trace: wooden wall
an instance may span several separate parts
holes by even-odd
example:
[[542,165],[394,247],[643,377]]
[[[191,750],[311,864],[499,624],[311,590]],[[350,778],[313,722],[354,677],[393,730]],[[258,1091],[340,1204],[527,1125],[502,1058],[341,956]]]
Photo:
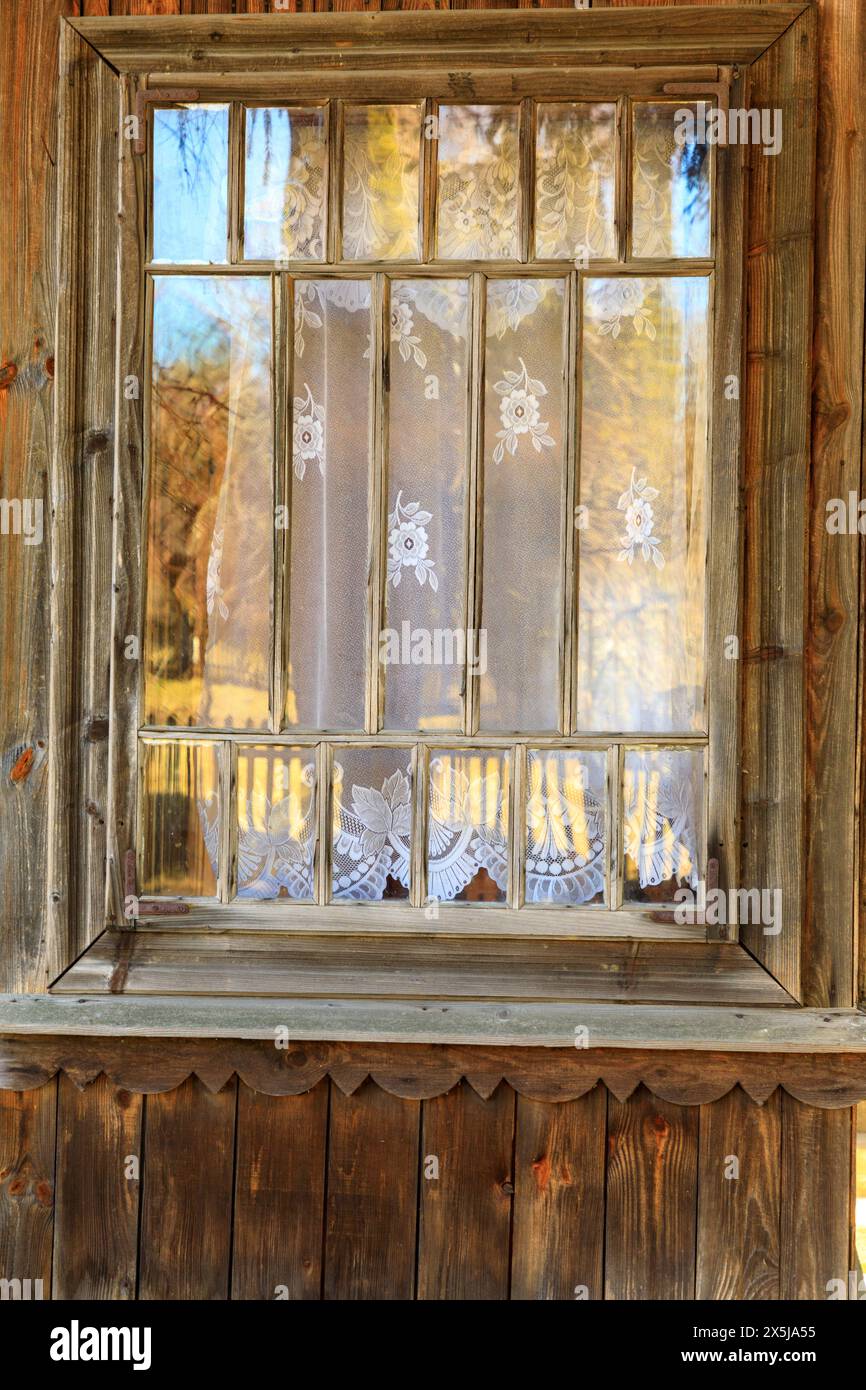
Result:
[[557,1103],[529,1100],[503,1083],[484,1100],[464,1081],[444,1095],[423,1101],[396,1097],[368,1080],[349,1096],[327,1077],[301,1096],[265,1096],[235,1078],[214,1092],[193,1074],[173,1090],[147,1096],[116,1088],[104,1075],[80,1089],[63,1073],[35,1091],[0,1091],[0,1277],[44,1280],[44,1297],[123,1299],[608,1299],[827,1299],[829,1279],[848,1280],[852,1109],[817,1109],[778,1089],[760,1106],[737,1087],[710,1105],[682,1105],[659,1100],[642,1086],[622,1102],[600,1084],[579,1099]]

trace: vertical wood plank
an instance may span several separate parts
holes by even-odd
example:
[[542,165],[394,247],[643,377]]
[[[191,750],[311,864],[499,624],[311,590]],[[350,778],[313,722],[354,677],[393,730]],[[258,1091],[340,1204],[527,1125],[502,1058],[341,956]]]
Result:
[[[760,1107],[737,1086],[724,1097],[700,1108],[699,1181],[696,1297],[700,1300],[779,1299],[779,1241],[781,1201],[781,1091],[777,1091]],[[734,1175],[733,1158],[738,1162],[738,1172]]]
[[43,543],[25,545],[23,535],[6,535],[0,544],[0,591],[6,598],[0,635],[0,763],[0,918],[5,926],[0,939],[0,981],[4,990],[25,992],[45,988],[47,973],[44,926],[47,780],[49,629],[42,616],[48,611],[48,512],[47,473],[52,442],[54,349],[58,43],[61,17],[74,11],[68,0],[45,0],[37,12],[13,0],[0,0],[0,87],[5,95],[0,110],[0,184],[3,190],[3,220],[9,243],[0,265],[0,496],[39,503],[43,509]]
[[782,1195],[780,1296],[784,1299],[827,1299],[832,1288],[830,1280],[841,1280],[842,1298],[847,1297],[850,1250],[850,1196],[852,1184],[852,1134],[855,1112],[853,1108],[827,1110],[809,1107],[784,1092],[782,1096]]
[[513,1172],[515,1093],[506,1085],[501,1085],[490,1099],[483,1101],[465,1081],[447,1094],[423,1103],[422,1165],[434,1157],[438,1162],[439,1178],[421,1180],[418,1298],[442,1300],[499,1300],[508,1298]]
[[24,1092],[0,1090],[0,1279],[30,1281],[30,1297],[36,1297],[35,1280],[41,1280],[44,1299],[51,1297],[51,1273],[54,1208],[55,1131],[57,1084],[54,1079],[36,1090]]
[[147,1097],[143,1182],[139,1297],[143,1299],[220,1300],[228,1298],[231,1233],[235,1125],[237,1091],[236,1078],[218,1093],[212,1093],[193,1075],[175,1090]]
[[54,1298],[132,1300],[135,1296],[140,1181],[142,1096],[118,1089],[103,1075],[80,1091],[64,1073],[59,1076],[56,1201],[57,1209],[54,1254]]
[[600,1300],[603,1296],[604,1211],[606,1092],[601,1084],[579,1099],[558,1103],[536,1102],[518,1095],[517,1104],[514,1183],[515,1187],[511,1273],[511,1299],[516,1300],[580,1299]]
[[[128,638],[135,638],[142,652],[142,501],[144,481],[145,317],[145,290],[142,269],[145,253],[146,156],[135,153],[133,140],[122,139],[119,154],[119,233],[118,246],[116,388],[116,429],[114,463],[113,567],[110,690],[111,731],[108,806],[109,917],[117,925],[123,920],[125,854],[136,846],[136,792],[139,662],[129,657]],[[119,99],[122,119],[135,113],[136,79],[122,78]],[[124,390],[124,382],[131,379],[140,382],[138,396]]]
[[271,1096],[258,1093],[239,1083],[237,1152],[231,1298],[271,1300],[278,1296],[292,1300],[318,1300],[321,1294],[323,1213],[328,1111],[328,1081],[323,1079],[312,1091],[296,1096]]
[[407,1300],[413,1298],[419,1168],[419,1102],[395,1097],[368,1082],[350,1097],[331,1084],[324,1284],[325,1300]]
[[863,425],[864,285],[866,278],[866,123],[862,104],[866,85],[866,8],[856,0],[821,0],[818,29],[819,83],[815,263],[815,329],[813,337],[812,448],[806,703],[806,893],[803,932],[803,1001],[813,1007],[850,1007],[856,1000],[853,972],[857,862],[856,767],[858,656],[858,566],[862,541],[858,534],[829,534],[827,501],[862,494],[860,471],[861,434]]
[[800,931],[803,918],[804,766],[804,621],[807,603],[805,551],[810,450],[811,306],[813,275],[814,147],[816,111],[815,55],[815,11],[811,7],[750,67],[751,107],[781,110],[783,131],[791,132],[774,158],[751,149],[747,235],[747,388],[745,408],[745,520],[743,662],[743,756],[742,884],[781,893],[782,931],[766,935],[760,922],[744,925],[739,935],[748,948],[797,999],[801,989]]
[[605,1297],[609,1300],[690,1300],[694,1298],[698,1133],[699,1107],[669,1104],[653,1096],[642,1086],[624,1103],[609,1097],[605,1278]]

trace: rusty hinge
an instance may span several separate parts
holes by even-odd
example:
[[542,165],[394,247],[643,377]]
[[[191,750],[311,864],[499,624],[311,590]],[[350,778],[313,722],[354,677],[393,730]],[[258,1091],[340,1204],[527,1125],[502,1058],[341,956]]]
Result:
[[[707,894],[718,888],[720,867],[718,858],[710,858],[707,864],[706,889]],[[678,919],[676,912],[669,910],[661,910],[648,913],[649,919],[654,922],[669,924],[676,923]],[[705,925],[705,912],[695,906],[684,908],[688,915],[684,925]]]
[[173,900],[158,901],[152,900],[141,901],[137,893],[136,874],[136,855],[132,848],[126,852],[124,864],[124,917],[133,923],[138,919],[144,917],[172,916],[189,914],[190,909],[188,904]]
[[186,102],[198,100],[199,93],[197,89],[169,88],[139,88],[135,97],[135,111],[137,132],[133,147],[135,153],[142,154],[146,149],[145,133],[147,128],[146,105],[158,102]]

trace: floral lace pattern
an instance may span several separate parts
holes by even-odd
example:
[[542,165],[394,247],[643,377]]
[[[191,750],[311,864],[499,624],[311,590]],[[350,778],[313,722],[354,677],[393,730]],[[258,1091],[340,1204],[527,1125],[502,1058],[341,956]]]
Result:
[[675,137],[676,115],[681,103],[638,103],[633,107],[633,214],[632,237],[634,255],[642,257],[708,255],[710,247],[709,209],[709,147],[694,140],[679,144]]
[[408,891],[410,879],[412,811],[411,768],[396,771],[382,781],[381,789],[353,784],[351,805],[347,807],[337,790],[343,781],[343,767],[335,762],[334,825],[332,852],[332,897],[339,901],[375,901],[383,898],[389,877],[396,880]]
[[208,616],[212,616],[215,606],[222,620],[229,618],[229,608],[225,601],[221,578],[224,537],[224,527],[216,527],[213,533],[210,553],[208,560],[206,582],[206,609]]
[[619,336],[624,321],[631,320],[634,331],[639,336],[642,332],[650,340],[656,339],[656,330],[651,317],[651,309],[646,303],[648,292],[646,284],[635,278],[625,277],[617,279],[591,279],[586,282],[586,308],[589,316],[597,321],[599,335],[609,334],[615,339]]
[[314,895],[313,873],[317,827],[316,821],[315,766],[310,762],[303,767],[301,777],[307,792],[302,795],[293,792],[273,801],[265,797],[260,815],[264,828],[256,829],[251,797],[247,799],[245,821],[239,828],[237,860],[238,898],[269,899],[285,896],[297,901],[310,901]]
[[502,462],[506,451],[513,456],[517,453],[520,437],[527,436],[531,441],[534,449],[540,453],[544,447],[553,447],[554,441],[548,432],[548,422],[540,422],[538,397],[547,395],[547,388],[541,381],[530,377],[523,359],[519,357],[520,371],[505,370],[504,379],[494,383],[494,390],[503,398],[500,404],[500,413],[502,428],[497,431],[498,442],[493,451],[493,461],[498,464]]
[[563,761],[574,757],[569,754],[528,751],[527,759],[529,786],[526,814],[527,845],[525,871],[525,896],[528,903],[544,902],[573,905],[589,902],[605,891],[605,813],[604,784],[592,789],[585,786],[587,767],[582,763],[569,775]]
[[390,315],[391,333],[391,342],[397,344],[402,362],[408,362],[413,359],[418,367],[423,368],[427,366],[427,358],[421,346],[421,341],[414,329],[413,304],[406,299],[397,299],[392,300]]
[[420,109],[416,106],[378,107],[349,107],[346,114],[343,210],[343,255],[352,260],[413,258],[417,256],[420,134]]
[[518,126],[515,114],[508,108],[471,107],[440,107],[438,235],[438,254],[445,259],[509,258],[517,255],[518,169]]
[[[676,878],[696,889],[699,879],[697,821],[694,790],[691,778],[672,763],[662,764],[656,755],[636,753],[628,755],[623,798],[623,845],[626,858],[636,865],[639,887],[643,889]],[[647,794],[647,781],[652,778],[652,794]]]
[[428,557],[428,537],[425,527],[432,519],[432,513],[420,509],[418,501],[402,505],[402,490],[397,496],[394,509],[388,516],[388,539],[389,549],[387,579],[395,588],[399,587],[404,567],[413,570],[419,586],[429,581],[430,587],[435,593],[438,589],[438,578],[434,570],[435,561]]
[[323,260],[324,254],[327,153],[323,115],[319,109],[250,108],[247,112],[247,136],[245,198],[245,253],[250,259]]
[[319,473],[324,477],[325,457],[325,443],[324,434],[325,412],[324,407],[315,402],[310,387],[305,383],[305,397],[294,397],[293,442],[293,470],[298,479],[303,480],[308,462],[314,462],[318,465]]
[[551,258],[606,257],[614,254],[613,217],[614,143],[615,109],[612,105],[598,107],[585,103],[566,105],[555,104],[539,107],[539,129],[536,162],[536,252],[539,257]]
[[504,894],[508,885],[508,842],[507,813],[499,771],[471,779],[453,759],[433,758],[430,765],[427,883],[428,895],[442,901],[450,901],[457,897],[483,867]]
[[651,561],[659,569],[664,567],[665,560],[660,548],[659,538],[652,533],[655,522],[652,502],[658,495],[658,489],[649,485],[646,478],[638,478],[633,467],[629,487],[621,495],[617,504],[618,510],[625,512],[625,535],[621,537],[620,543],[622,548],[617,555],[617,560],[632,564],[636,553],[640,553],[644,561]]

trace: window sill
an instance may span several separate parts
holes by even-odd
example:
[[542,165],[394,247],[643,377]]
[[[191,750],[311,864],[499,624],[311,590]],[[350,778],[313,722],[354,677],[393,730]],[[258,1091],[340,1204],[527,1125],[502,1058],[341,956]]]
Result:
[[866,1054],[866,1014],[855,1010],[755,1007],[722,1007],[602,1004],[524,1003],[391,999],[387,1000],[312,998],[211,998],[156,995],[145,996],[7,995],[0,995],[0,1037],[25,1039],[51,1036],[128,1039],[224,1039],[321,1043],[418,1044],[506,1048],[567,1049],[582,1055],[584,1038],[588,1050],[627,1049],[724,1053],[829,1054]]
[[373,1015],[387,1001],[412,1001],[433,1006],[450,1003],[562,1005],[572,1017],[576,1006],[591,1003],[794,1006],[796,1002],[751,955],[738,945],[725,943],[499,939],[375,936],[360,937],[332,932],[305,935],[197,930],[107,930],[52,984],[51,994],[85,996],[197,996],[261,998],[301,1001],[358,1001]]

